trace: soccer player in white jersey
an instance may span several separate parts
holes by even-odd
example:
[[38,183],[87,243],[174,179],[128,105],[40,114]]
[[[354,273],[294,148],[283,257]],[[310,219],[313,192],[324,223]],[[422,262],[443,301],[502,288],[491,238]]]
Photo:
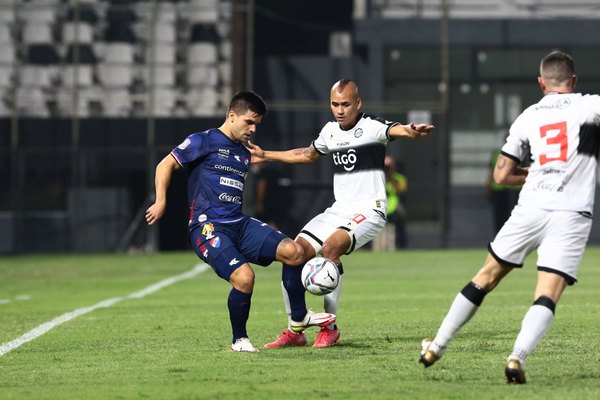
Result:
[[[305,257],[302,264],[319,254],[334,261],[343,274],[340,257],[359,248],[374,238],[384,227],[386,220],[386,196],[384,166],[386,144],[399,137],[415,138],[429,135],[435,127],[425,124],[413,124],[403,125],[360,113],[361,104],[357,84],[350,80],[341,80],[333,85],[330,94],[330,107],[335,119],[324,126],[319,135],[308,147],[284,151],[266,151],[255,145],[251,148],[252,162],[275,161],[298,164],[314,162],[322,156],[330,154],[334,165],[334,204],[306,224],[295,240],[304,250]],[[289,323],[300,320],[306,315],[305,290],[301,283],[301,268],[284,265],[282,273],[282,289]],[[307,342],[303,332],[295,332],[292,325],[275,341],[264,347],[304,346]],[[341,336],[335,323],[321,329],[313,346],[319,348],[333,346]],[[342,277],[335,291],[324,296],[324,307],[329,314],[337,311],[342,285]]]
[[[523,185],[517,205],[509,218],[488,247],[489,253],[482,268],[455,298],[435,337],[423,340],[420,361],[426,368],[440,359],[450,341],[477,311],[487,293],[493,290],[505,276],[515,268],[522,267],[524,259],[537,248],[537,282],[533,304],[526,313],[512,351],[508,357],[505,372],[507,383],[526,383],[524,368],[525,360],[545,335],[554,318],[555,308],[565,288],[576,282],[578,268],[591,229],[598,153],[600,142],[600,96],[572,93],[576,80],[572,58],[566,53],[555,51],[544,57],[541,62],[538,82],[544,96],[539,102],[529,107],[514,121],[494,170],[494,179],[498,184]],[[528,170],[519,166],[530,150],[532,164]]]

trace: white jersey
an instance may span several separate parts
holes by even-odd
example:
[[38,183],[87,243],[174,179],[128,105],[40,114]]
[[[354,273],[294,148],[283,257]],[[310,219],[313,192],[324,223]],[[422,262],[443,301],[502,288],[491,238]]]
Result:
[[515,121],[511,127],[506,143],[502,148],[502,154],[520,162],[531,152],[531,165],[519,198],[520,205],[550,210],[566,210],[591,213],[593,208],[596,180],[597,159],[600,142],[600,95],[567,94],[548,94],[537,103],[527,108]]
[[386,146],[393,139],[388,136],[389,129],[398,123],[383,120],[373,116],[362,114],[355,126],[347,130],[342,130],[337,122],[328,122],[322,129],[318,137],[312,144],[317,151],[322,155],[331,153],[334,166],[334,194],[336,202],[345,203],[360,202],[373,200],[386,202],[385,176],[383,171]]

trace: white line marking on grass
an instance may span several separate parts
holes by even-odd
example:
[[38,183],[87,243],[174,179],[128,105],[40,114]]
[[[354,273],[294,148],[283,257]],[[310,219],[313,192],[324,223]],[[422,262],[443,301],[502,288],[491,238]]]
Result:
[[139,299],[180,281],[192,278],[208,270],[209,266],[206,264],[197,264],[193,269],[184,273],[170,277],[151,285],[140,291],[129,295],[125,297],[118,297],[104,300],[92,306],[80,308],[66,313],[40,325],[15,340],[0,345],[0,357],[28,342],[29,342],[41,336],[57,326],[100,308],[107,308],[124,300],[131,299]]

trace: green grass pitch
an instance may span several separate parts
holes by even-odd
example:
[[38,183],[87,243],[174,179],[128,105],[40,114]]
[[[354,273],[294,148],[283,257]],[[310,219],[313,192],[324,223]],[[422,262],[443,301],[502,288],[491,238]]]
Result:
[[[337,346],[326,349],[301,348],[263,349],[257,354],[238,354],[230,351],[230,327],[226,304],[229,286],[210,270],[138,299],[126,297],[160,281],[191,270],[198,261],[192,252],[145,255],[55,255],[0,257],[0,347],[65,313],[94,305],[106,299],[124,298],[110,307],[100,308],[75,318],[0,356],[0,399],[128,399],[459,399],[600,399],[600,297],[600,248],[588,248],[579,271],[579,283],[567,290],[558,306],[553,326],[538,348],[527,360],[527,385],[515,386],[504,384],[503,367],[526,311],[532,302],[536,276],[534,255],[527,260],[525,269],[511,273],[485,301],[477,314],[455,339],[442,360],[426,371],[417,361],[422,337],[434,334],[457,292],[468,282],[484,260],[485,250],[437,250],[376,253],[361,251],[345,258],[344,286],[338,320],[342,335]],[[268,268],[256,267],[256,283],[248,329],[252,341],[257,347],[276,338],[287,324],[280,289],[280,265],[275,263]],[[310,308],[322,310],[322,298],[306,295]],[[315,339],[315,328],[306,333],[310,343]]]

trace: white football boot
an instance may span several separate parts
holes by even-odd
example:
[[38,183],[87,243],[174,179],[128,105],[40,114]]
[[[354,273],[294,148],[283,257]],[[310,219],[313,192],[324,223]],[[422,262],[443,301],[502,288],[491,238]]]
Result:
[[231,347],[233,351],[238,352],[259,352],[259,350],[253,346],[249,339],[244,337],[245,338],[240,338],[235,341],[235,343],[233,343]]

